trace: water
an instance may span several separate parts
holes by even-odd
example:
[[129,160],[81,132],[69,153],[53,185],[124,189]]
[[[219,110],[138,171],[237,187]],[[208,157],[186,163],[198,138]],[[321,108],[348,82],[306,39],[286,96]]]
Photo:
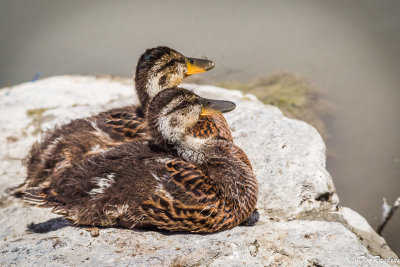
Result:
[[[400,23],[400,2],[395,0],[285,1],[171,1],[174,3],[145,1],[12,1],[0,0],[0,86],[6,86],[30,80],[39,72],[44,77],[62,74],[112,74],[124,76],[132,75],[138,56],[147,48],[162,44],[170,46],[190,56],[206,55],[216,61],[216,67],[212,72],[202,75],[211,82],[229,80],[247,80],[267,74],[282,71],[298,73],[310,81],[316,89],[323,91],[334,107],[333,118],[328,122],[328,168],[333,178],[343,205],[351,207],[366,217],[374,228],[379,222],[382,197],[387,197],[392,203],[400,194]],[[400,213],[396,213],[383,234],[391,247],[400,254]]]

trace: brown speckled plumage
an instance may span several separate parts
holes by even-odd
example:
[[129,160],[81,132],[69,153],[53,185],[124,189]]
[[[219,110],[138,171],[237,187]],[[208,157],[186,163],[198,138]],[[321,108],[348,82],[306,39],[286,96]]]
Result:
[[[110,150],[90,157],[90,159],[66,168],[63,172],[54,173],[49,183],[44,186],[26,189],[24,197],[28,202],[44,207],[52,207],[55,211],[64,215],[76,224],[82,225],[138,227],[152,226],[163,230],[207,233],[230,229],[245,221],[254,210],[257,199],[258,185],[251,168],[241,160],[242,150],[231,142],[224,140],[192,138],[189,134],[199,116],[201,109],[198,96],[184,89],[175,88],[162,91],[152,100],[147,117],[148,128],[152,136],[151,141],[137,141],[127,142]],[[205,157],[185,152],[188,148]]]
[[[124,142],[136,140],[145,140],[149,138],[147,133],[144,113],[151,98],[150,94],[166,88],[177,86],[186,75],[186,58],[174,50],[166,47],[157,47],[152,49],[148,49],[140,58],[137,65],[135,79],[135,86],[140,102],[140,106],[131,106],[109,110],[88,118],[75,120],[67,124],[44,133],[42,141],[34,144],[26,160],[27,170],[27,178],[22,188],[36,186],[49,183],[48,179],[55,173],[62,171],[67,167],[80,162],[88,157],[111,148]],[[222,115],[213,115],[198,123],[193,131],[193,136],[211,137],[218,139],[232,141],[230,129]]]

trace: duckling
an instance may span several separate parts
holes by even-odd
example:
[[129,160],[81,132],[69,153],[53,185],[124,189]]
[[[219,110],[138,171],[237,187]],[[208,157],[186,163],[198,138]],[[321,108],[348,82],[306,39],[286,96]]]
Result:
[[203,114],[226,112],[234,108],[233,102],[203,99],[192,92],[179,88],[161,90],[152,100],[146,113],[146,121],[152,138],[148,141],[143,140],[127,142],[113,149],[91,157],[84,162],[70,167],[60,173],[56,173],[50,183],[44,187],[28,188],[24,194],[24,199],[31,204],[43,207],[51,207],[55,212],[63,215],[77,225],[104,226],[121,226],[131,228],[154,227],[161,230],[197,233],[210,233],[230,229],[245,221],[254,210],[257,201],[258,187],[257,181],[250,167],[240,159],[243,151],[231,142],[210,137],[201,138],[192,136],[190,132]]
[[[136,69],[135,87],[140,102],[140,106],[131,106],[113,109],[85,119],[78,119],[46,133],[42,142],[35,143],[25,161],[27,166],[27,179],[19,188],[23,188],[27,186],[37,186],[43,183],[47,183],[49,178],[52,173],[61,171],[76,162],[80,162],[87,157],[107,150],[124,142],[141,139],[148,139],[147,126],[145,119],[145,111],[153,96],[163,89],[177,86],[186,76],[207,71],[214,67],[214,62],[204,59],[188,58],[168,47],[162,46],[150,49],[140,56]],[[192,136],[204,137],[213,136],[219,139],[232,141],[230,129],[223,116],[219,114],[202,118],[193,129]],[[243,159],[250,165],[247,157],[243,154]],[[14,195],[19,195],[17,190]]]

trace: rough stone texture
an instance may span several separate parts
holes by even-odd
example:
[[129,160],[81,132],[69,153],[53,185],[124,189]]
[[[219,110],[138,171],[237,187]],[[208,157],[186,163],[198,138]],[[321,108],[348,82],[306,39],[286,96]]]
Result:
[[101,229],[99,237],[92,237],[86,228],[72,226],[63,218],[53,214],[49,210],[26,206],[19,200],[8,196],[5,190],[22,182],[26,173],[21,163],[33,142],[40,137],[40,131],[79,117],[84,117],[112,107],[123,106],[137,101],[131,82],[125,79],[107,77],[59,76],[0,90],[0,265],[77,265],[124,266],[128,265],[193,266],[351,266],[387,266],[385,262],[374,261],[373,256],[378,256],[383,259],[397,258],[381,237],[377,235],[364,218],[350,209],[340,207],[333,182],[325,167],[325,145],[317,131],[306,123],[284,117],[277,107],[264,105],[251,95],[244,95],[240,92],[209,86],[183,85],[204,97],[225,99],[235,101],[238,107],[226,116],[232,130],[235,141],[249,156],[260,185],[258,208],[261,214],[260,222],[254,227],[238,227],[232,230],[209,235],[174,234],[113,228]]

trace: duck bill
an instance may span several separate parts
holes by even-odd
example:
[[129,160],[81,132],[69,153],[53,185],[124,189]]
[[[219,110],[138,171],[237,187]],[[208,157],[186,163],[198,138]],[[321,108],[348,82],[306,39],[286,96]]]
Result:
[[190,58],[186,58],[186,62],[187,68],[186,76],[189,76],[193,74],[202,73],[212,69],[215,65],[212,61],[204,59]]
[[236,107],[235,103],[234,103],[230,101],[220,100],[215,100],[202,98],[200,101],[201,101],[202,107],[202,111],[200,115],[201,116],[207,116],[211,115],[224,113],[232,111]]

